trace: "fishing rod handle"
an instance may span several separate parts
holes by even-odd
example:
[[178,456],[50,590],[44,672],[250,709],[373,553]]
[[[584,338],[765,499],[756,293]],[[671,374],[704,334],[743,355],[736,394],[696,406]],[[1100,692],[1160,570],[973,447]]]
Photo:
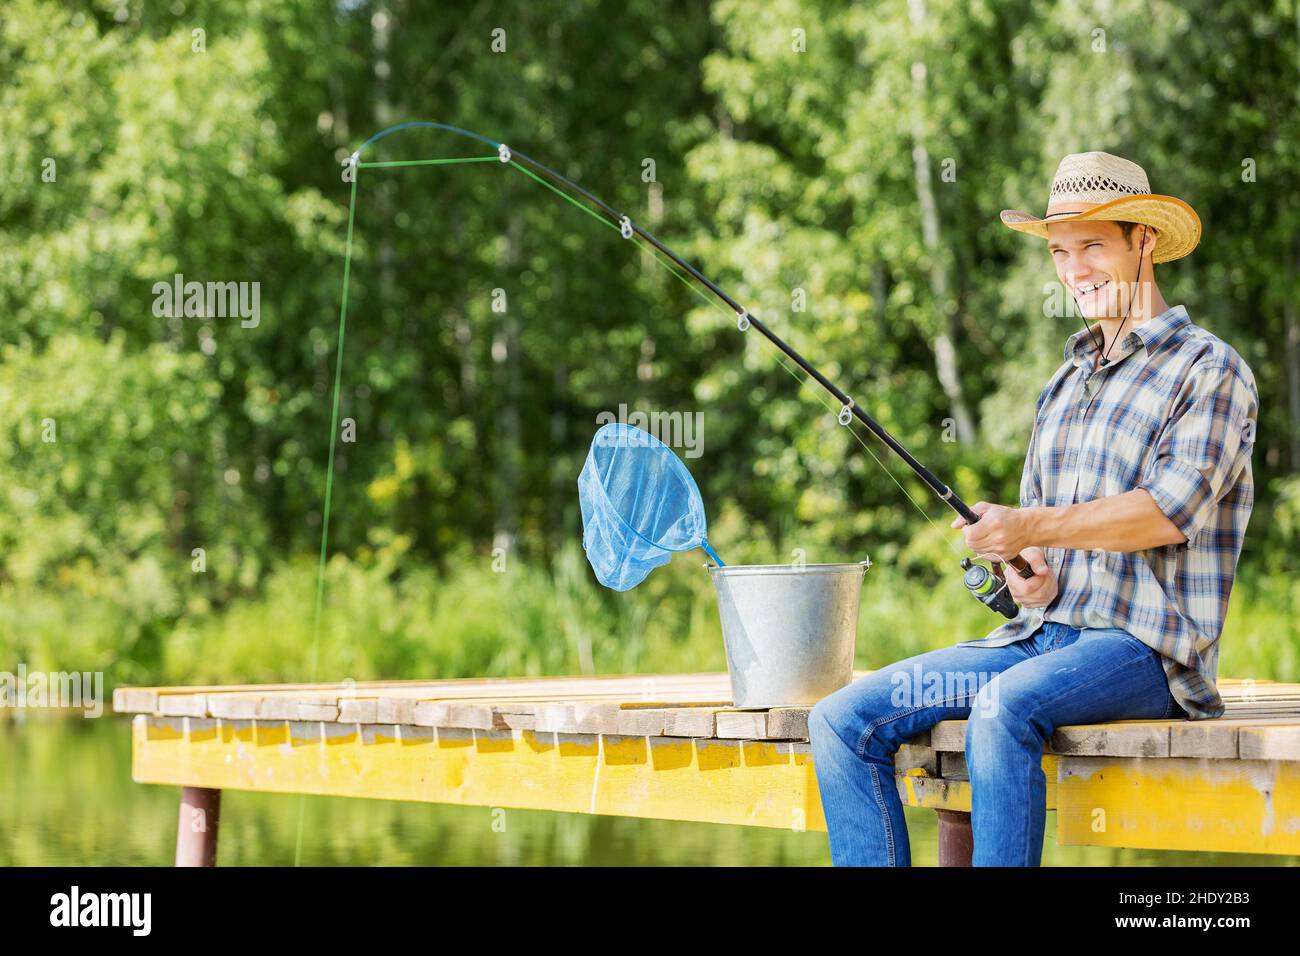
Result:
[[[970,524],[978,523],[980,517],[961,499],[949,488],[946,493],[939,496],[954,509],[962,517]],[[1034,577],[1032,567],[1021,557],[1017,555],[1010,561],[1005,563],[1019,573],[1022,578],[1027,579]]]

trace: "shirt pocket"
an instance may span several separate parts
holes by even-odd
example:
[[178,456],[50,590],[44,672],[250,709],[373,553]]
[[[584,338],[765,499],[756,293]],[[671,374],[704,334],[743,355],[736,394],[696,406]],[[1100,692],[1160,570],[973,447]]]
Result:
[[1128,405],[1112,407],[1095,424],[1090,440],[1100,446],[1097,452],[1101,458],[1099,497],[1121,494],[1136,487],[1143,473],[1148,458],[1152,454],[1162,422],[1158,416],[1136,406]]

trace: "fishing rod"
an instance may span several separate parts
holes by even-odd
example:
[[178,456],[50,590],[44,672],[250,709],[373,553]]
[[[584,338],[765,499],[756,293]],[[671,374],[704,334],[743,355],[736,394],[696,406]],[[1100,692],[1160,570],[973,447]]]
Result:
[[[840,402],[839,423],[848,426],[855,417],[901,458],[937,496],[970,524],[978,523],[980,517],[945,483],[938,478],[846,393],[766,325],[701,272],[649,232],[573,181],[529,156],[482,135],[444,124],[429,122],[411,122],[397,125],[374,135],[344,162],[358,166],[360,153],[377,140],[404,128],[419,127],[434,128],[466,136],[496,148],[500,163],[515,165],[520,162],[576,192],[614,219],[623,237],[639,236],[705,287],[735,313],[739,331],[754,328]],[[1011,596],[997,562],[989,569],[963,557],[961,564],[964,571],[963,585],[980,601],[1007,618],[1016,618],[1019,610]],[[1022,557],[1015,554],[1007,563],[1024,578],[1034,577],[1032,569]]]

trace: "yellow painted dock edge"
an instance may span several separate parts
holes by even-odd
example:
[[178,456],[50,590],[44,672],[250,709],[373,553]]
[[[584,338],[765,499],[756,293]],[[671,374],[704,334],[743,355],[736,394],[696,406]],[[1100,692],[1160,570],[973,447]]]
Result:
[[1059,843],[1118,847],[1300,855],[1300,763],[1290,761],[1190,758],[1147,758],[1060,757],[1057,813]]
[[136,716],[133,720],[133,779],[142,783],[533,809],[826,831],[807,743],[490,731],[386,725]]
[[[133,779],[143,783],[575,812],[819,831],[826,829],[807,743],[659,737],[480,731],[406,726],[139,716],[133,717]],[[1300,854],[1300,764],[1284,761],[1071,757],[1044,755],[1049,808],[1056,808],[1059,843],[1166,849]],[[916,771],[897,777],[900,795],[909,806],[970,811],[970,783],[930,777]]]

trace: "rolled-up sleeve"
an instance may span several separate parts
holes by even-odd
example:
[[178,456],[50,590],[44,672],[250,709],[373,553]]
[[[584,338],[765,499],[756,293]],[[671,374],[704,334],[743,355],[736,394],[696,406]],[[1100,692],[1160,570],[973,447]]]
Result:
[[1177,547],[1186,548],[1211,517],[1214,509],[1233,484],[1252,453],[1259,398],[1251,375],[1225,363],[1195,369],[1185,382],[1173,415],[1158,435],[1152,455],[1148,459],[1138,487],[1147,490],[1157,506],[1188,539]]

